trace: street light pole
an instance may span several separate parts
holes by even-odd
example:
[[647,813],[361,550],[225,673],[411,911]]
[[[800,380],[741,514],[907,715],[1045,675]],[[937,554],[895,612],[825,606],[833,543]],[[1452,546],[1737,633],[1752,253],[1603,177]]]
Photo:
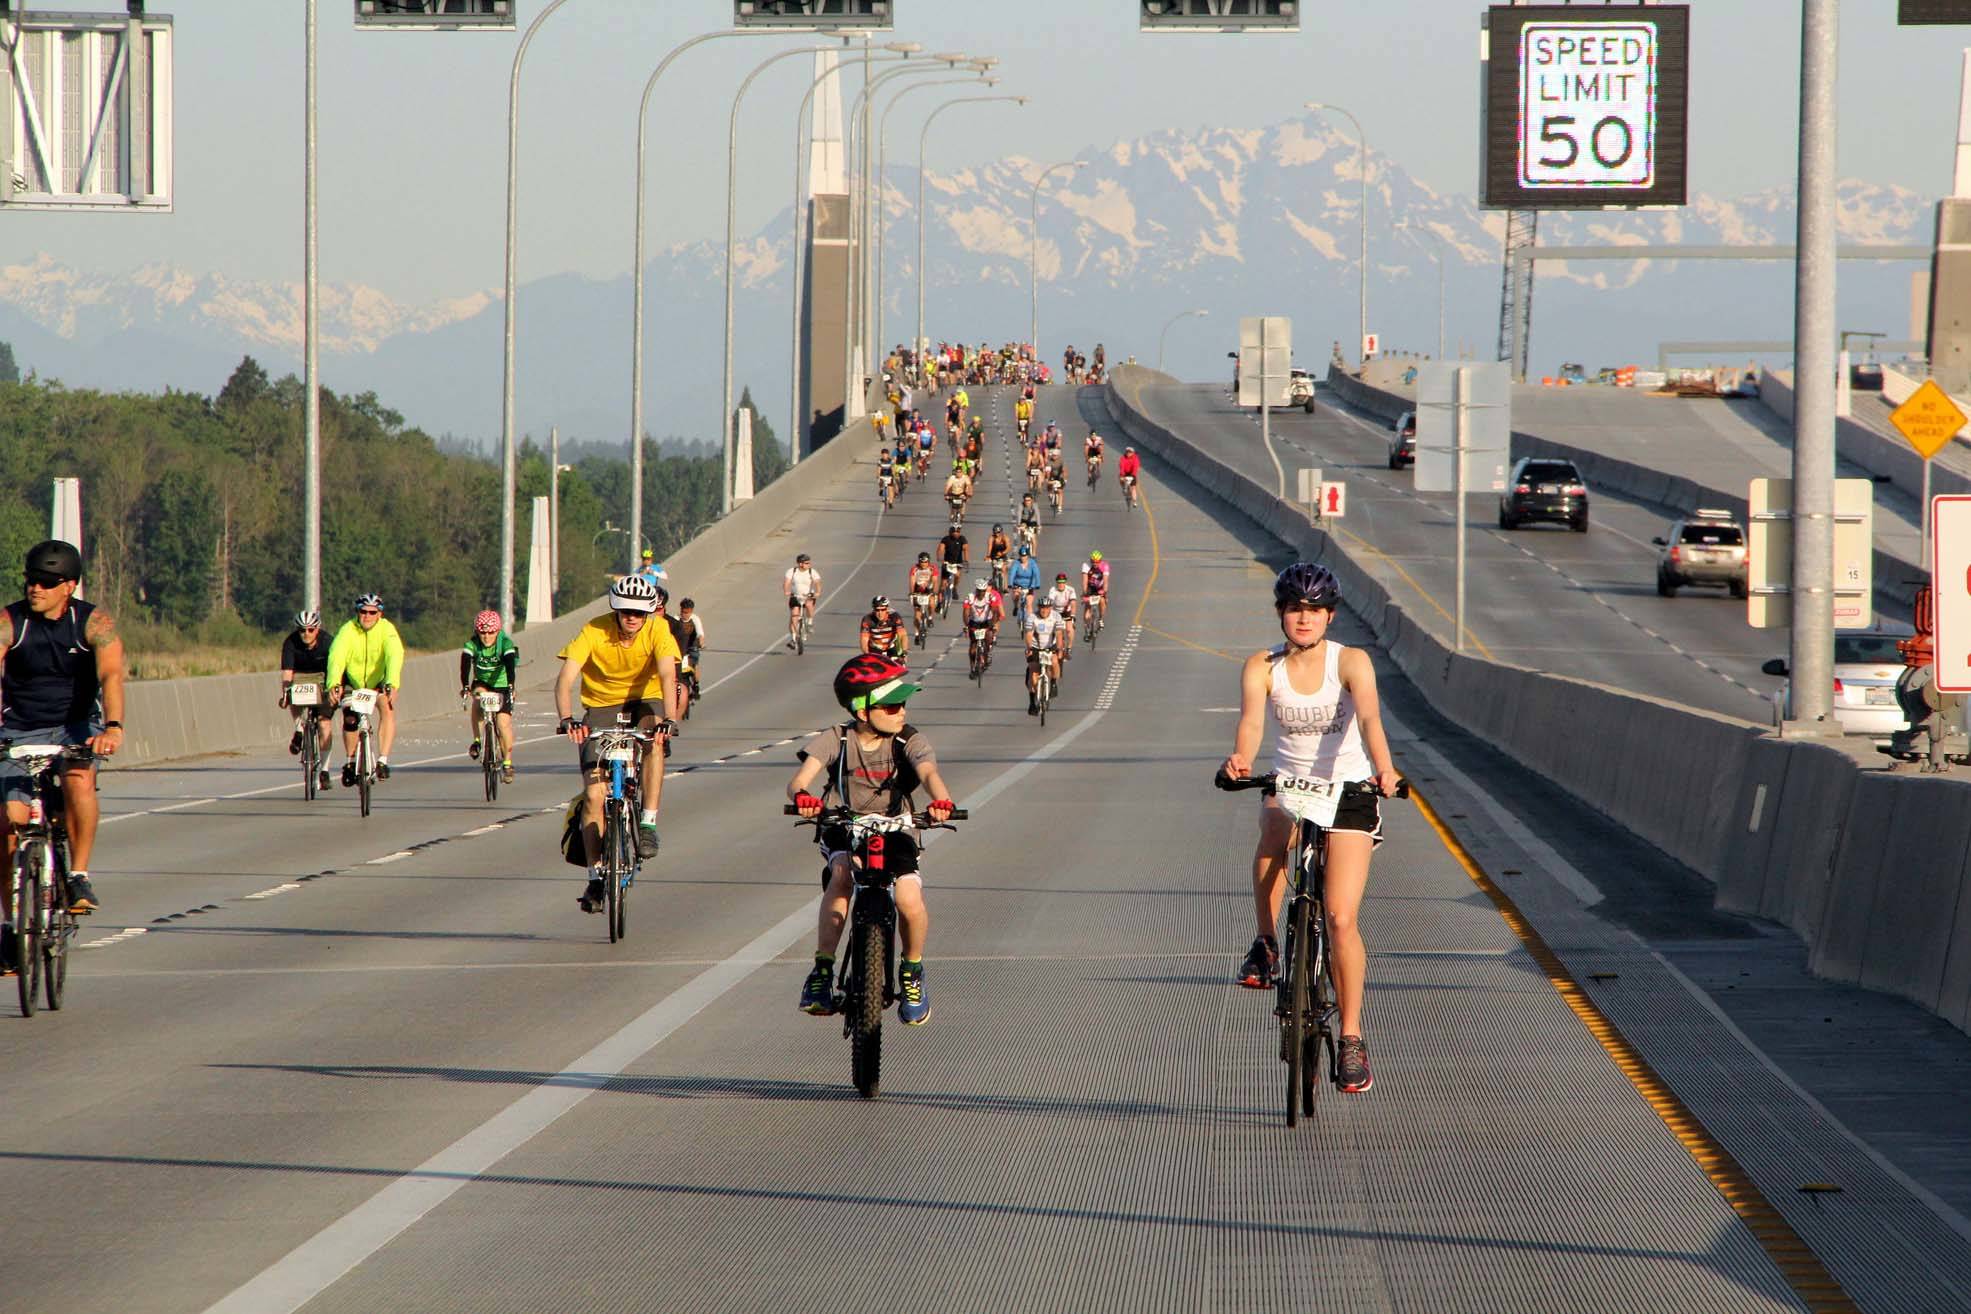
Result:
[[1036,366],[1041,359],[1038,335],[1037,297],[1037,213],[1038,197],[1041,186],[1048,176],[1063,169],[1078,170],[1086,166],[1086,161],[1072,160],[1055,164],[1043,169],[1035,179],[1032,187],[1030,213],[1030,344]]
[[304,285],[304,314],[306,394],[304,408],[304,608],[319,611],[321,603],[320,383],[319,374],[319,305],[317,149],[317,0],[306,0],[306,27]]
[[506,198],[503,357],[502,466],[500,608],[503,617],[514,615],[514,565],[516,462],[515,358],[516,334],[518,121],[520,76],[525,55],[540,26],[567,0],[551,0],[527,28],[515,52],[510,76],[507,130],[507,191]]
[[1366,299],[1367,261],[1366,217],[1368,192],[1367,181],[1367,154],[1366,137],[1359,121],[1351,112],[1338,106],[1317,102],[1308,102],[1305,108],[1315,111],[1331,110],[1346,117],[1354,127],[1357,135],[1357,162],[1360,185],[1359,266],[1359,313],[1358,352],[1363,354],[1359,357],[1366,366],[1365,354],[1367,333]]
[[1160,333],[1157,366],[1158,373],[1162,373],[1164,368],[1164,345],[1170,328],[1180,320],[1193,316],[1208,316],[1208,310],[1200,308],[1180,312],[1167,322]]
[[644,301],[645,193],[646,120],[653,92],[662,75],[679,56],[698,44],[725,37],[783,35],[773,28],[744,28],[704,33],[678,44],[659,62],[648,77],[639,103],[634,167],[635,185],[634,205],[633,306],[630,453],[630,515],[628,559],[625,573],[632,573],[638,568],[641,535],[643,469],[642,414],[645,305]]
[[[986,76],[982,69],[971,77],[961,77],[914,83],[900,89],[883,111],[877,132],[876,207],[874,231],[875,249],[875,293],[873,301],[874,345],[879,353],[887,336],[885,325],[885,270],[886,232],[885,214],[887,142],[887,121],[890,114],[906,95],[923,88],[958,85],[994,86],[999,79]],[[958,55],[934,57],[949,61],[953,69],[968,61]]]
[[918,158],[917,203],[918,250],[917,289],[917,339],[920,343],[924,338],[925,240],[926,218],[924,211],[924,155],[927,148],[929,130],[935,119],[946,110],[961,104],[1012,101],[1024,106],[1029,98],[1024,96],[996,95],[958,98],[944,102],[926,114],[920,134],[920,145]]
[[734,287],[736,220],[736,168],[739,115],[744,96],[754,81],[772,65],[787,58],[834,51],[833,45],[816,45],[779,52],[758,64],[742,81],[734,96],[729,119],[724,271],[724,324],[720,416],[723,472],[720,503],[722,515],[730,513],[733,503],[734,468],[733,423]]

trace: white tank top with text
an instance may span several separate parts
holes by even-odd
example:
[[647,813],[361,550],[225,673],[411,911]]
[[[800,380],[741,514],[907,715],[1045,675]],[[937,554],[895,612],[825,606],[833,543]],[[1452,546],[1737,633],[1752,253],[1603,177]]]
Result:
[[1364,747],[1352,695],[1343,687],[1338,670],[1344,646],[1328,640],[1322,685],[1313,695],[1299,693],[1292,686],[1285,667],[1286,645],[1278,645],[1269,652],[1271,670],[1268,707],[1277,733],[1272,754],[1275,770],[1344,783],[1372,778],[1374,770]]

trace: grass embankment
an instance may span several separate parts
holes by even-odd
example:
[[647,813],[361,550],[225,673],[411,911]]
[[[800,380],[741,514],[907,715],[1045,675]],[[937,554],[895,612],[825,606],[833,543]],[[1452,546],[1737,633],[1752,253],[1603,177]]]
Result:
[[[133,680],[156,680],[228,674],[265,673],[272,679],[277,673],[283,635],[262,633],[234,616],[219,614],[194,627],[175,629],[142,619],[118,621],[125,648],[127,677]],[[407,660],[425,652],[407,645]]]

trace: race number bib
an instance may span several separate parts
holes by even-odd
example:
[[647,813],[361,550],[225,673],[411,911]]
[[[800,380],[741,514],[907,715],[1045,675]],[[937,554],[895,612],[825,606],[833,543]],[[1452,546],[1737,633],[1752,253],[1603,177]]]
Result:
[[1303,822],[1326,828],[1331,827],[1337,813],[1343,787],[1341,783],[1308,778],[1282,775],[1276,779],[1275,796],[1283,810]]

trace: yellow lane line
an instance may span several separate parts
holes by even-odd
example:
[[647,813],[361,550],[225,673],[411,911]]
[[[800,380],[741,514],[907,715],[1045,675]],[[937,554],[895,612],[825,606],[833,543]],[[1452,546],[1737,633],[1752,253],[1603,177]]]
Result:
[[1242,663],[1243,659],[1230,652],[1198,643],[1186,638],[1145,624],[1142,628],[1144,632],[1155,635],[1209,655],[1214,655],[1236,663]]
[[1805,1306],[1816,1314],[1851,1314],[1859,1308],[1728,1151],[1710,1133],[1602,1011],[1506,893],[1494,882],[1413,784],[1412,799],[1437,836],[1470,879],[1488,898],[1563,1000],[1714,1185]]
[[1144,514],[1149,531],[1152,551],[1152,568],[1132,620],[1132,626],[1140,626],[1149,599],[1156,586],[1161,564],[1160,549],[1155,518],[1149,504],[1149,500],[1139,477],[1138,486],[1138,504]]

